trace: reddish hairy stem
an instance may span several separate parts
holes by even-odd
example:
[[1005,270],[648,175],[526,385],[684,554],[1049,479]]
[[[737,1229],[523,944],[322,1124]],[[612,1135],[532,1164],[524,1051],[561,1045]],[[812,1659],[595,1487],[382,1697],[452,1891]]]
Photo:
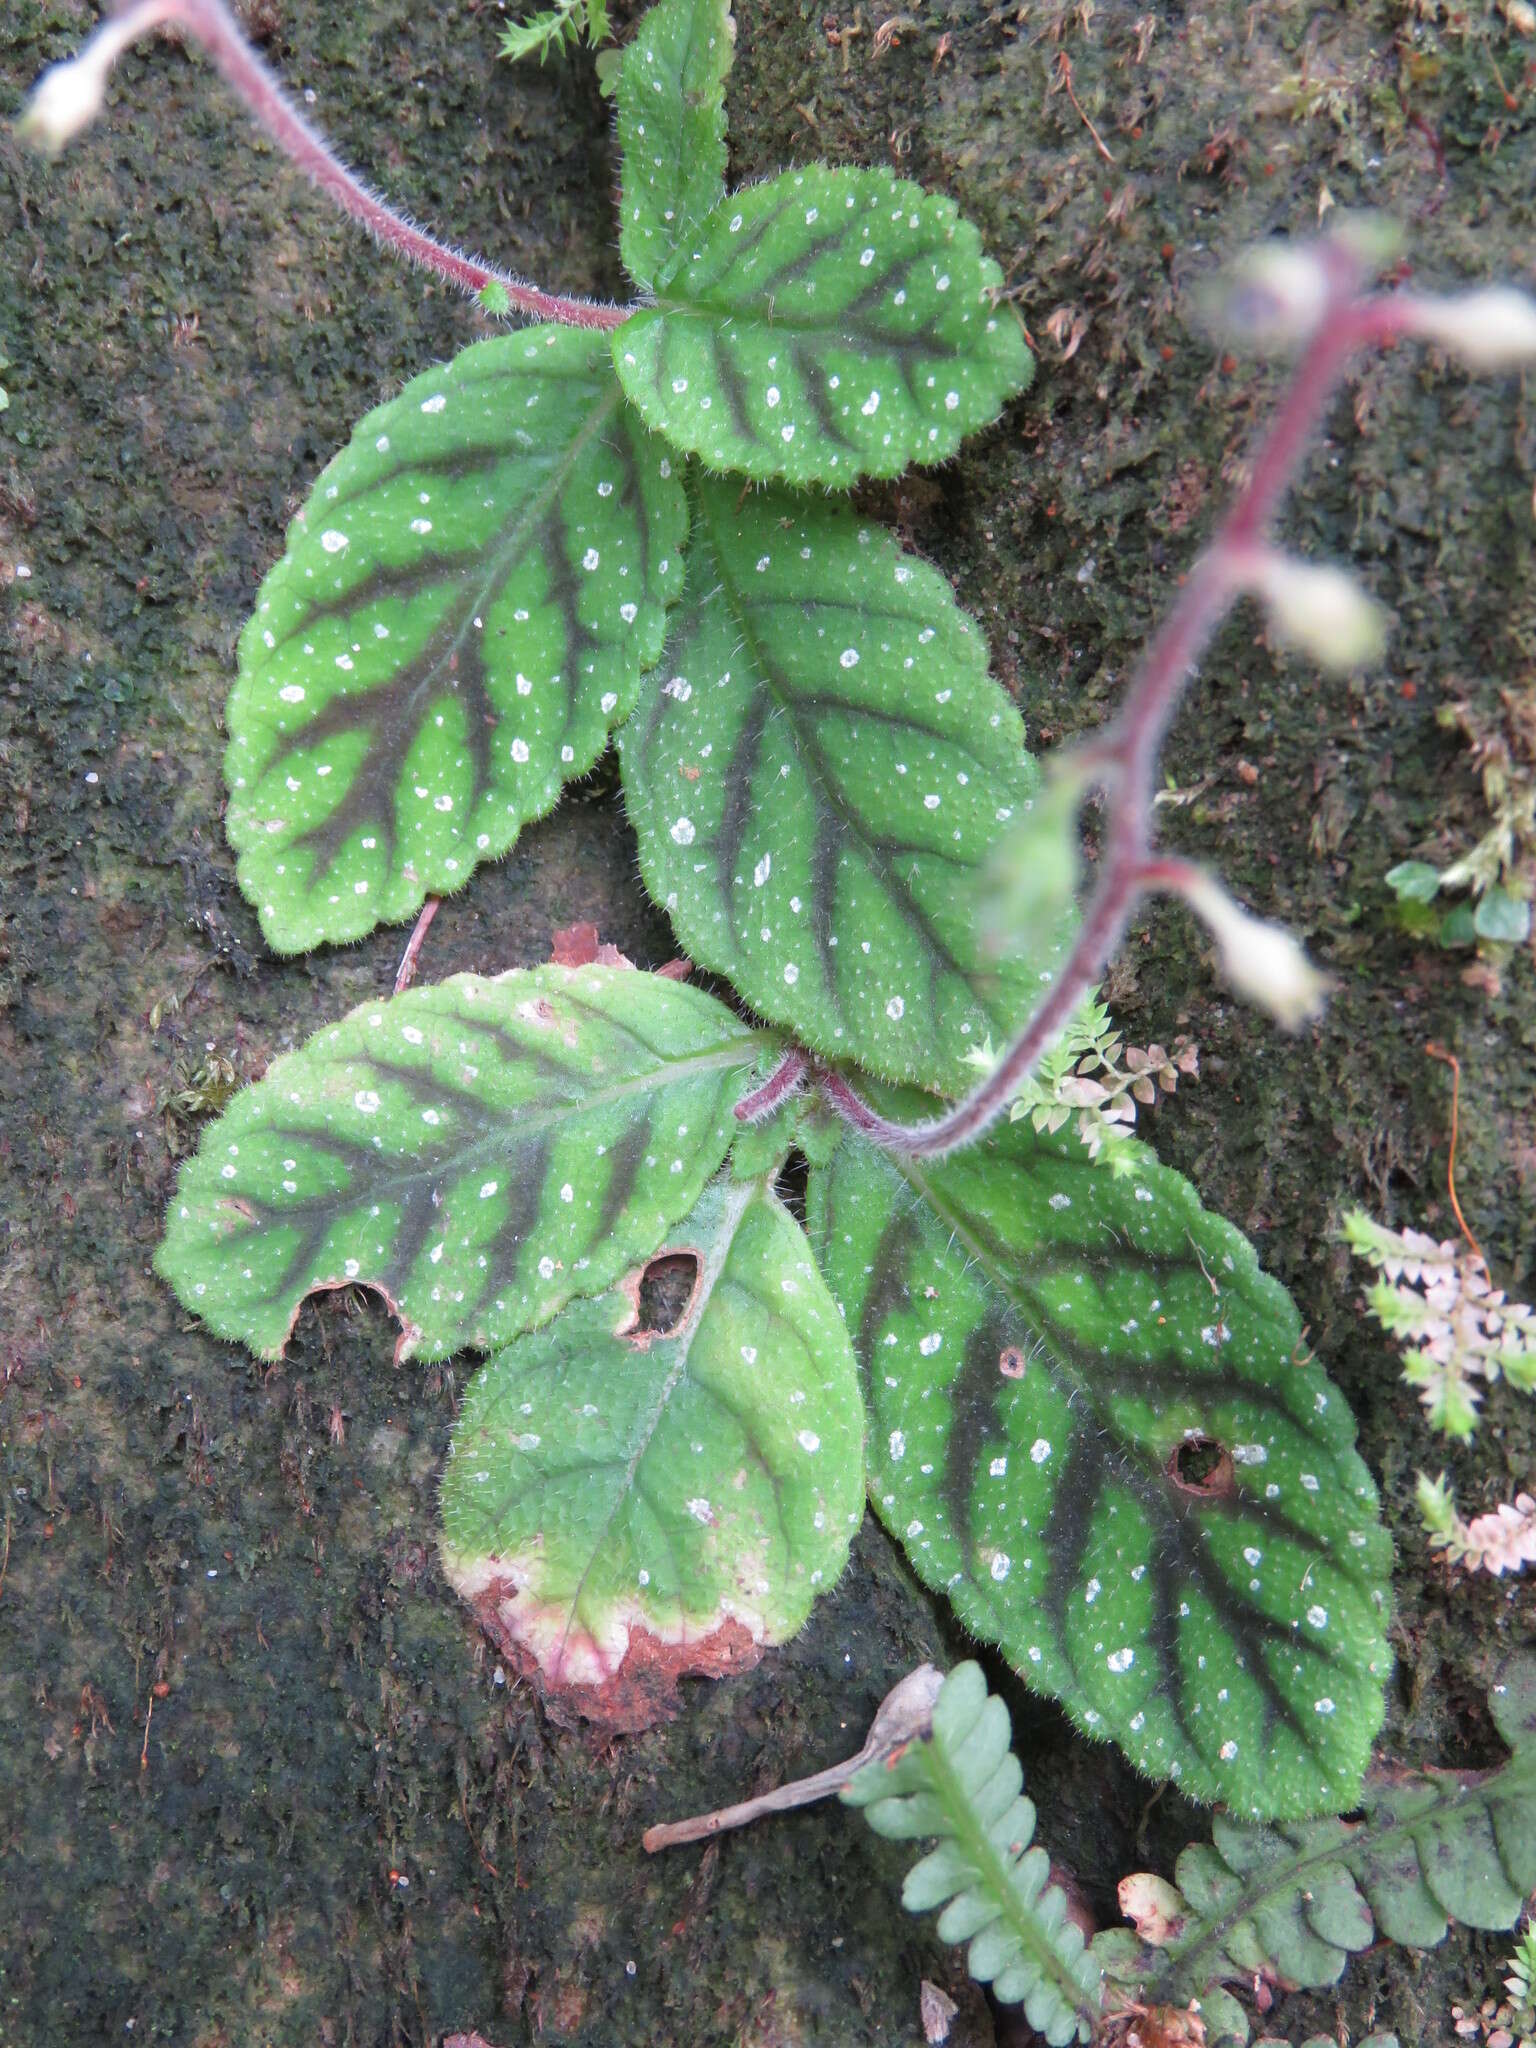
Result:
[[749,1125],[765,1121],[799,1086],[809,1066],[808,1057],[799,1049],[793,1049],[785,1054],[766,1081],[735,1104],[734,1115],[740,1121]]
[[979,1138],[996,1121],[1094,986],[1123,935],[1133,906],[1148,887],[1175,886],[1178,864],[1152,861],[1156,763],[1168,725],[1205,648],[1245,582],[1252,558],[1303,455],[1329,398],[1357,352],[1400,331],[1403,315],[1391,295],[1359,295],[1356,269],[1343,250],[1329,250],[1331,298],[1303,353],[1287,394],[1255,457],[1249,477],[1207,551],[1197,561],[1146,653],[1117,716],[1104,734],[1074,751],[1086,788],[1096,784],[1113,790],[1099,872],[1070,954],[1046,995],[988,1077],[968,1096],[929,1122],[909,1126],[880,1115],[834,1070],[818,1066],[815,1075],[833,1109],[865,1136],[889,1151],[915,1157],[939,1157]]
[[117,31],[131,24],[135,35],[164,24],[175,24],[200,45],[263,131],[339,208],[365,227],[387,250],[439,274],[467,292],[477,293],[490,283],[500,284],[517,310],[548,321],[585,328],[612,329],[628,318],[630,308],[549,294],[432,237],[394,210],[343,165],[329,145],[287,96],[271,70],[253,48],[223,0],[137,0],[139,4],[118,10]]
[[1143,863],[1136,878],[1143,893],[1163,892],[1186,896],[1191,894],[1195,886],[1202,878],[1202,872],[1195,864],[1175,856],[1154,856]]

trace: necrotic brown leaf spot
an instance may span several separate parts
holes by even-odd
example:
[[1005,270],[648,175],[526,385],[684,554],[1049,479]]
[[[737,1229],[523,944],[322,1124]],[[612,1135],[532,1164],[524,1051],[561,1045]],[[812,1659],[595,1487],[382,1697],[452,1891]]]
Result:
[[1234,1463],[1229,1449],[1207,1436],[1196,1434],[1187,1437],[1172,1453],[1166,1467],[1168,1477],[1179,1491],[1203,1499],[1224,1498],[1232,1493],[1234,1486]]

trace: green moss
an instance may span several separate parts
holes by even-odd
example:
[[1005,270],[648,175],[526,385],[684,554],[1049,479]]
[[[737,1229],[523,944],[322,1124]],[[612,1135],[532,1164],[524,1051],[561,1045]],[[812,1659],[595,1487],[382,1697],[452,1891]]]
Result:
[[[917,1977],[947,1964],[896,1912],[881,1851],[815,1813],[698,1857],[640,1858],[642,1825],[816,1765],[857,1742],[873,1702],[921,1655],[958,1656],[875,1536],[805,1636],[742,1681],[698,1691],[672,1727],[598,1753],[494,1676],[436,1573],[433,1492],[451,1408],[448,1376],[392,1366],[381,1314],[347,1299],[305,1313],[285,1368],[269,1378],[183,1321],[146,1269],[173,1169],[167,1102],[215,1055],[245,1074],[391,980],[403,933],[289,964],[266,958],[220,832],[221,715],[236,633],[293,505],[363,409],[487,324],[418,273],[391,273],[272,159],[201,66],[162,44],[126,62],[110,118],[51,170],[11,153],[0,188],[9,260],[0,275],[0,605],[0,1100],[4,1588],[0,1600],[0,1798],[11,1902],[0,1937],[0,2044],[142,2041],[424,2041],[477,2024],[492,2041],[915,2042]],[[983,227],[1042,346],[1037,388],[952,466],[872,496],[980,614],[1038,748],[1102,719],[1253,431],[1272,377],[1221,363],[1184,325],[1191,286],[1218,252],[1315,221],[1322,196],[1397,212],[1424,280],[1528,274],[1536,159],[1524,45],[1497,15],[1465,38],[1413,6],[1198,4],[1166,11],[1140,59],[1133,1],[1011,14],[944,4],[878,57],[870,31],[834,47],[811,0],[744,7],[729,106],[738,180],[811,156],[885,164],[950,191]],[[1286,531],[1308,551],[1354,554],[1399,621],[1387,670],[1347,689],[1268,654],[1248,613],[1229,628],[1173,738],[1168,769],[1199,801],[1164,814],[1170,841],[1222,864],[1251,903],[1297,922],[1343,984],[1325,1025],[1293,1043],[1226,999],[1182,916],[1145,919],[1110,987],[1131,1038],[1198,1037],[1203,1079],[1156,1116],[1156,1141],[1294,1288],[1403,1532],[1390,1745],[1403,1755],[1484,1758],[1478,1701],[1508,1624],[1507,1588],[1474,1581],[1451,1594],[1413,1527],[1410,1486],[1428,1440],[1329,1231],[1344,1199],[1442,1228],[1449,1076],[1421,1053],[1434,1036],[1464,1056],[1459,1191],[1501,1278],[1528,1296],[1536,1231],[1536,1043],[1528,953],[1492,993],[1393,924],[1386,869],[1477,838],[1486,815],[1468,750],[1434,723],[1441,701],[1528,703],[1535,632],[1529,498],[1536,439],[1521,393],[1400,355],[1370,369],[1336,412]],[[586,63],[499,66],[486,14],[282,0],[268,49],[345,151],[402,202],[526,273],[575,291],[617,291],[607,114]],[[424,974],[535,962],[554,927],[588,917],[643,963],[676,950],[632,885],[634,851],[603,776],[438,916]],[[1137,1844],[1148,1789],[1017,1690],[1009,1696],[1048,1839],[1112,1917],[1114,1879],[1192,1832],[1165,1798]],[[1433,2040],[1497,1964],[1462,1935],[1416,1967],[1368,1958],[1346,1979],[1343,2014]],[[18,0],[8,16],[0,115],[83,28],[65,0]],[[1499,1391],[1461,1494],[1532,1477],[1529,1411]],[[1112,165],[1057,81],[1061,52]]]

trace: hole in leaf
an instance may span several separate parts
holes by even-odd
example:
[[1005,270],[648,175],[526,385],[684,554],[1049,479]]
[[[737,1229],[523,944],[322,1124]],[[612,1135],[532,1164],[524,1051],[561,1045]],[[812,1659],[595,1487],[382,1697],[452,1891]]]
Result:
[[1232,1493],[1235,1482],[1232,1456],[1227,1448],[1208,1436],[1192,1434],[1175,1449],[1166,1466],[1168,1476],[1181,1491],[1202,1499],[1224,1498]]
[[693,1252],[669,1252],[652,1259],[641,1273],[638,1291],[638,1327],[627,1334],[631,1342],[667,1337],[675,1333],[685,1320],[699,1283],[702,1262]]

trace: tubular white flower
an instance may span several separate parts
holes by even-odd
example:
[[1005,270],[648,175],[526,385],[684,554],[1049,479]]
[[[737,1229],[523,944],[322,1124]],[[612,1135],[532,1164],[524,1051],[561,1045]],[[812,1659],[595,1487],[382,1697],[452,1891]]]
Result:
[[1332,293],[1328,269],[1316,242],[1287,243],[1275,241],[1248,251],[1233,264],[1223,280],[1224,295],[1214,309],[1217,323],[1232,339],[1264,349],[1294,346],[1309,339],[1328,309]]
[[1312,563],[1267,548],[1253,551],[1240,565],[1240,581],[1263,601],[1274,629],[1288,644],[1335,672],[1352,670],[1379,660],[1385,650],[1388,615],[1347,572],[1331,564]]
[[1212,875],[1197,869],[1182,883],[1179,892],[1213,934],[1223,974],[1238,994],[1267,1011],[1287,1030],[1295,1030],[1321,1012],[1332,982],[1308,958],[1293,934],[1285,927],[1255,917],[1236,902]]
[[72,138],[90,124],[101,110],[110,62],[102,63],[83,56],[51,66],[37,81],[16,126],[20,137],[50,155],[56,155]]
[[104,103],[107,80],[119,56],[141,33],[172,16],[173,8],[158,0],[141,0],[139,4],[103,24],[74,58],[54,65],[39,77],[17,123],[18,136],[48,154],[55,155],[98,117]]
[[1446,297],[1412,297],[1403,307],[1403,330],[1438,345],[1470,369],[1488,372],[1509,370],[1536,361],[1536,298],[1510,287],[1490,287]]

